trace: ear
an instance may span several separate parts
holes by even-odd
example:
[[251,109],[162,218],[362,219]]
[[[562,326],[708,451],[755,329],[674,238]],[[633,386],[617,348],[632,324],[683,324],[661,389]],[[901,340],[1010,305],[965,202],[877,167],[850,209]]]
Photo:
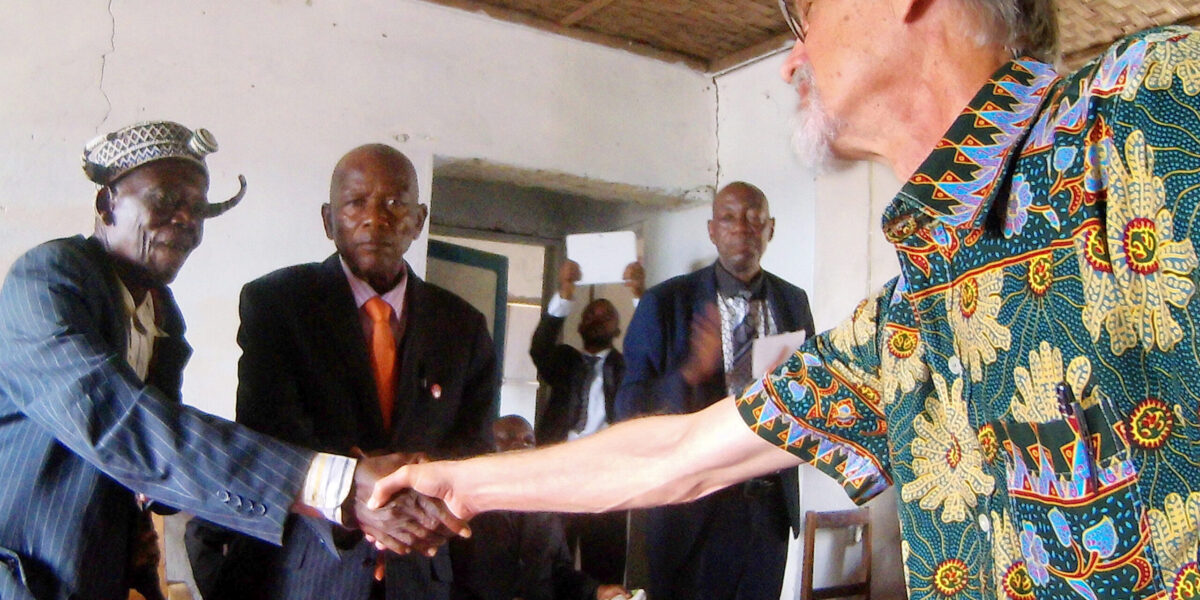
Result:
[[894,15],[905,23],[910,23],[917,20],[925,12],[933,0],[888,0],[891,4],[892,11]]
[[425,223],[428,216],[428,209],[427,205],[421,204],[418,205],[420,212],[416,229],[418,232],[422,231]]
[[716,243],[716,225],[715,220],[711,219],[707,221],[707,225],[708,233],[710,241],[715,245]]
[[115,221],[113,213],[114,197],[115,192],[111,186],[104,186],[97,191],[95,202],[95,207],[98,219],[106,225],[111,226]]
[[775,218],[772,217],[768,220],[767,225],[767,243],[773,240],[775,229]]
[[329,203],[326,203],[321,205],[321,214],[324,228],[327,239],[334,240],[332,218],[333,216],[331,207]]

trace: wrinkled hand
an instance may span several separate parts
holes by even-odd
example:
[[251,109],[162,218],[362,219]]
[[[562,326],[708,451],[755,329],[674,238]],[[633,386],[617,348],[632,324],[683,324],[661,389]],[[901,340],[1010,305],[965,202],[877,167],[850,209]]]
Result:
[[379,456],[360,458],[354,474],[354,492],[353,509],[348,511],[347,526],[359,528],[379,549],[404,554],[415,551],[432,557],[439,547],[455,535],[469,536],[470,532],[466,522],[454,516],[442,502],[410,490],[395,494],[389,502],[380,504],[377,508],[369,508],[368,503],[379,479],[392,473],[403,465],[424,461],[424,455],[398,453]]
[[596,590],[595,594],[596,600],[611,600],[615,598],[628,598],[632,596],[630,592],[621,586],[614,584],[605,584],[599,586]]
[[635,261],[628,264],[625,268],[623,275],[624,285],[630,289],[635,298],[640,298],[643,294],[645,290],[645,272],[642,265],[639,261]]
[[565,300],[573,300],[576,284],[582,277],[581,269],[579,264],[573,260],[567,259],[560,265],[558,277],[558,281],[559,285],[558,290],[559,296]]
[[681,373],[685,381],[691,385],[697,385],[712,378],[722,367],[723,352],[722,347],[720,314],[715,304],[709,304],[703,312],[694,316],[691,328],[689,353],[681,368]]

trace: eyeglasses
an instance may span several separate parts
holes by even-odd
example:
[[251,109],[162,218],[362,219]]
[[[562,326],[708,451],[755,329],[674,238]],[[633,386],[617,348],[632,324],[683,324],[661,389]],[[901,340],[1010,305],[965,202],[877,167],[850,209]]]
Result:
[[798,40],[803,43],[806,37],[808,26],[806,16],[812,4],[813,0],[799,0],[803,6],[803,10],[796,16],[792,0],[778,0],[779,7],[789,28]]

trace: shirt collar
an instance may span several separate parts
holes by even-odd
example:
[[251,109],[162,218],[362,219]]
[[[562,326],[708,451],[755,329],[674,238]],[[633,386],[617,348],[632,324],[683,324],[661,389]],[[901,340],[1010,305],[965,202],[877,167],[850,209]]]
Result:
[[931,219],[950,227],[980,224],[1013,163],[1039,113],[1044,100],[1061,78],[1051,65],[1026,57],[1008,62],[998,69],[964,109],[930,154],[903,187],[884,214],[884,231],[890,241],[898,243]]
[[155,320],[155,307],[152,292],[147,291],[141,303],[136,305],[129,289],[121,279],[117,277],[118,286],[121,293],[124,312],[131,325],[138,333],[152,337],[167,337],[166,333],[159,329]]
[[762,270],[749,282],[743,282],[727,271],[718,259],[715,263],[715,271],[718,291],[722,296],[729,297],[742,296],[751,299],[763,299],[765,295],[765,279]]
[[349,284],[355,300],[357,308],[361,309],[365,303],[375,296],[380,297],[391,306],[397,318],[401,317],[404,304],[404,300],[408,279],[408,265],[404,263],[404,272],[398,284],[390,290],[383,294],[379,294],[370,284],[353,274],[344,259],[339,257],[340,264]]
[[612,348],[610,347],[595,353],[591,353],[586,351],[587,350],[582,351],[582,355],[589,356],[599,358],[603,362],[611,352]]

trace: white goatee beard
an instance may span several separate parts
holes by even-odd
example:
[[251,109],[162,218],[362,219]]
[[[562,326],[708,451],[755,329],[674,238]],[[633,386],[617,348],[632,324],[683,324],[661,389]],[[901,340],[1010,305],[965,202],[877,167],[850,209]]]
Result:
[[806,62],[794,71],[791,85],[796,89],[800,99],[794,114],[791,119],[792,130],[791,141],[793,151],[801,165],[820,173],[829,170],[835,162],[831,146],[839,127],[837,121],[825,110],[813,80],[813,72],[810,64]]

